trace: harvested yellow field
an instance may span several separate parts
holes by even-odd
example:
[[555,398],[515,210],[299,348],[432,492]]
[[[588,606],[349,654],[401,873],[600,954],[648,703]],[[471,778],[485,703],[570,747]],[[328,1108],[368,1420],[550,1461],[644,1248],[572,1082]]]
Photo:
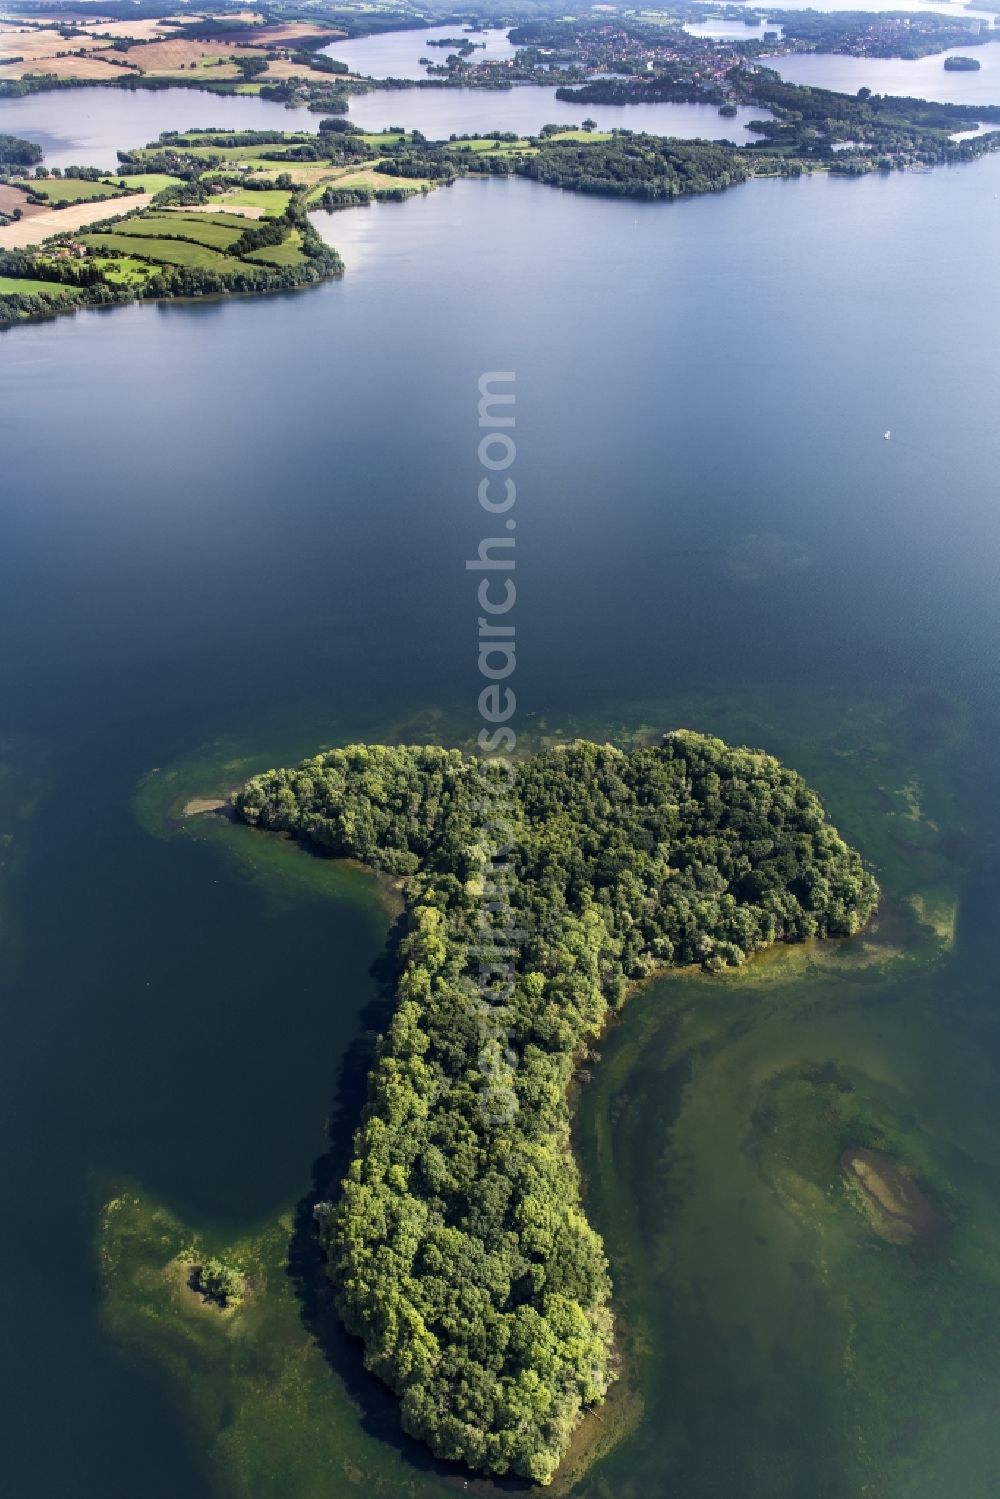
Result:
[[85,47],[89,50],[97,50],[111,43],[98,43],[88,36],[64,37],[56,28],[21,27],[11,20],[0,22],[0,56],[21,56],[26,62],[51,57]]
[[75,205],[59,210],[44,210],[27,219],[0,228],[0,249],[18,249],[37,244],[57,234],[70,234],[88,225],[121,213],[148,206],[152,199],[152,193],[111,198]]
[[287,79],[293,77],[301,78],[308,75],[311,70],[301,64],[297,64],[287,60],[283,59],[269,62],[266,72],[259,76],[263,79]]
[[319,24],[304,22],[300,23],[271,24],[261,27],[255,31],[253,40],[263,45],[297,44],[308,38],[323,37],[329,41],[337,40],[346,36],[345,31]]
[[19,28],[14,22],[0,22],[0,77],[18,78],[30,73],[55,73],[61,76],[91,76],[81,68],[77,73],[71,64],[83,64],[85,60],[72,57],[73,53],[83,50],[89,53],[107,50],[111,43],[98,41],[86,36],[64,37],[54,29]]
[[120,64],[115,65],[90,55],[82,57],[70,55],[62,57],[54,56],[25,61],[0,68],[0,78],[20,78],[30,74],[48,74],[63,78],[77,78],[95,82],[116,81],[129,72],[136,72]]
[[[130,48],[127,54],[128,61],[135,64],[144,72],[153,74],[170,73],[217,63],[231,64],[238,57],[265,56],[262,51],[249,48],[240,48],[222,41],[163,40]],[[220,70],[217,76],[228,76]]]
[[0,212],[8,216],[12,215],[15,209],[20,209],[23,217],[34,216],[42,212],[46,211],[43,205],[30,203],[26,194],[22,189],[11,186],[5,183],[0,183]]
[[[75,23],[94,37],[105,37],[115,40],[129,39],[138,42],[161,40],[172,26],[170,21],[145,20],[123,21],[101,20],[92,22],[75,19]],[[190,16],[177,19],[191,20]]]

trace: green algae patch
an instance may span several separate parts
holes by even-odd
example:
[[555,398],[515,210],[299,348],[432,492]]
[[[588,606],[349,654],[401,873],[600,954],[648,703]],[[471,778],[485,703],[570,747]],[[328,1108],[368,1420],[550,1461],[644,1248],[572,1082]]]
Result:
[[603,1039],[590,1085],[582,1091],[576,1134],[586,1174],[588,1209],[608,1248],[619,1321],[648,1418],[596,1466],[577,1492],[591,1497],[647,1492],[734,1493],[753,1499],[776,1493],[825,1493],[833,1499],[929,1499],[949,1491],[986,1499],[1000,1444],[989,1431],[984,1398],[1000,1377],[1000,1129],[983,1100],[996,1094],[996,1070],[957,1029],[942,996],[949,972],[928,947],[924,963],[796,968],[780,982],[761,980],[768,954],[722,980],[682,974],[639,992]]
[[928,891],[912,893],[909,898],[910,905],[919,923],[930,931],[943,950],[949,950],[954,946],[958,920],[958,900],[949,892]]
[[[359,1354],[325,1346],[303,1314],[302,1289],[293,1273],[296,1215],[287,1212],[259,1231],[228,1242],[192,1230],[179,1217],[138,1190],[123,1187],[101,1209],[96,1245],[106,1331],[124,1348],[163,1367],[171,1375],[220,1490],[232,1499],[320,1499],[350,1494],[435,1499],[448,1492],[495,1492],[491,1485],[468,1479],[459,1469],[414,1464],[409,1445],[391,1430],[371,1431],[380,1414],[366,1403]],[[626,1360],[609,1401],[583,1422],[550,1491],[559,1496],[575,1491],[586,1473],[640,1425],[643,1398]],[[223,1307],[199,1294],[196,1268],[213,1255],[241,1268],[247,1291],[240,1303]]]
[[261,755],[229,741],[215,741],[190,758],[173,765],[152,767],[139,781],[132,798],[133,814],[146,835],[162,840],[181,838],[196,841],[210,848],[224,863],[228,876],[257,886],[273,911],[286,911],[304,903],[326,900],[344,901],[388,925],[402,908],[398,881],[378,875],[356,861],[319,858],[306,852],[292,840],[259,834],[233,818],[231,803],[233,788],[262,763]]
[[961,1212],[955,1187],[937,1163],[932,1145],[913,1116],[892,1098],[893,1084],[831,1062],[803,1062],[774,1074],[760,1088],[751,1122],[750,1150],[762,1174],[792,1213],[814,1215],[821,1203],[836,1213],[854,1209],[885,1243],[930,1247],[940,1242],[952,1218]]
[[[372,1441],[363,1428],[361,1406],[331,1371],[325,1350],[304,1319],[301,1288],[290,1268],[290,1247],[295,1237],[295,1214],[287,1213],[257,1231],[228,1242],[196,1232],[160,1204],[131,1188],[118,1191],[101,1211],[97,1244],[104,1326],[123,1347],[160,1364],[171,1374],[222,1494],[239,1499],[326,1499],[332,1494],[441,1495],[442,1479],[416,1474],[392,1444]],[[220,1309],[191,1289],[192,1269],[211,1254],[239,1267],[246,1278],[247,1294],[238,1305]]]
[[[610,1258],[621,1364],[606,1405],[584,1418],[550,1491],[602,1499],[634,1499],[647,1492],[739,1493],[742,1499],[820,1492],[832,1499],[936,1499],[949,1492],[987,1499],[981,1476],[1000,1460],[990,1394],[1000,1378],[999,1289],[997,1074],[987,1054],[968,1045],[975,1022],[953,965],[957,889],[978,848],[968,720],[957,706],[925,693],[882,703],[800,697],[787,712],[779,699],[745,695],[641,705],[628,720],[536,719],[525,749],[596,732],[623,745],[646,743],[672,722],[716,727],[731,739],[764,743],[804,770],[841,828],[871,853],[885,896],[873,925],[854,939],[771,950],[721,977],[685,973],[646,983],[598,1046],[575,1132],[585,1177],[585,1201]],[[424,1473],[402,1450],[395,1418],[372,1424],[353,1380],[318,1357],[292,1306],[296,1358],[255,1341],[275,1289],[270,1279],[254,1304],[230,1319],[202,1313],[215,1352],[198,1367],[179,1366],[198,1421],[203,1389],[216,1390],[218,1350],[241,1344],[275,1371],[267,1387],[235,1374],[211,1406],[224,1416],[205,1425],[205,1443],[225,1493],[248,1499],[351,1494],[442,1495],[463,1485],[453,1472]],[[183,817],[185,800],[235,785],[262,763],[261,753],[219,743],[188,764],[155,773],[139,796],[177,809],[158,823],[158,834],[224,845],[234,870],[298,901],[323,861],[211,815]],[[841,1159],[851,1149],[883,1152],[913,1179],[950,1228],[931,1248],[882,1239],[852,1193]],[[444,713],[413,715],[365,737],[458,741],[457,722]],[[155,1320],[140,1344],[161,1363],[173,1344]],[[318,1458],[316,1472],[289,1450],[285,1429]]]

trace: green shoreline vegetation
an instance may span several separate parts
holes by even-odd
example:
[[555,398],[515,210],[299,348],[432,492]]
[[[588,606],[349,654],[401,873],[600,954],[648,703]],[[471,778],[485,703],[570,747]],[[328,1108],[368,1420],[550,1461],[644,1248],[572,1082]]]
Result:
[[[775,943],[857,933],[878,901],[876,882],[827,821],[815,793],[771,757],[680,731],[657,747],[625,752],[585,741],[542,753],[511,768],[510,878],[523,939],[511,985],[486,1008],[473,983],[483,947],[476,914],[504,877],[485,859],[481,808],[485,775],[499,792],[501,770],[456,751],[355,746],[252,779],[235,797],[236,813],[254,826],[284,831],[336,857],[352,857],[405,879],[408,922],[400,948],[399,1003],[370,1079],[370,1097],[340,1201],[316,1209],[341,1316],[365,1346],[366,1363],[400,1396],[403,1427],[441,1457],[489,1474],[511,1473],[550,1483],[585,1409],[602,1402],[615,1375],[608,1270],[601,1241],[584,1216],[570,1137],[569,1087],[576,1063],[635,983],[664,967],[698,964],[718,972]],[[483,1103],[484,1069],[494,1098],[501,1076],[511,1107],[494,1113]]]
[[[39,147],[15,137],[0,137],[0,178],[7,183],[3,213],[18,219],[29,204],[67,208],[106,198],[112,211],[107,220],[65,233],[53,232],[50,219],[41,245],[3,249],[0,227],[0,326],[83,307],[121,304],[143,299],[258,293],[307,286],[343,273],[343,261],[316,231],[309,213],[406,199],[465,176],[518,175],[565,190],[653,202],[724,190],[758,177],[795,176],[815,169],[846,175],[972,160],[1000,147],[1000,129],[953,141],[958,131],[1000,121],[999,106],[961,106],[876,96],[864,89],[855,97],[789,84],[764,67],[734,66],[713,98],[729,113],[740,103],[759,104],[769,116],[753,123],[759,139],[743,147],[724,141],[680,140],[636,131],[546,126],[533,138],[503,132],[431,142],[418,131],[366,132],[336,114],[321,121],[319,132],[204,130],[165,133],[147,147],[120,152],[118,175],[75,166],[64,174],[38,165]],[[557,97],[585,104],[667,101],[690,97],[689,84],[656,72],[648,77],[609,78],[557,90]],[[126,195],[151,190],[153,203],[128,211]]]
[[[523,747],[532,753],[586,736],[631,749],[654,742],[664,721],[715,729],[731,743],[764,743],[805,772],[848,840],[863,843],[884,892],[878,915],[859,939],[777,946],[718,976],[681,970],[641,986],[578,1072],[572,1098],[588,1216],[601,1234],[612,1266],[619,1379],[580,1425],[549,1491],[589,1499],[625,1492],[645,1469],[649,1431],[705,1461],[724,1493],[733,1491],[711,1465],[717,1434],[699,1427],[701,1402],[716,1410],[733,1386],[746,1390],[761,1463],[789,1419],[838,1424],[844,1450],[826,1456],[885,1492],[918,1457],[910,1415],[917,1399],[929,1431],[961,1398],[947,1317],[962,1325],[989,1304],[994,1215],[982,1183],[941,1146],[964,1136],[927,1117],[917,1139],[906,1117],[924,1109],[921,1042],[931,1028],[933,1062],[957,1076],[967,1061],[939,995],[950,949],[927,921],[929,905],[951,910],[975,844],[977,786],[968,766],[972,726],[958,704],[927,693],[864,699],[851,693],[704,693],[635,703],[626,711],[592,701],[571,717],[533,719]],[[394,1398],[360,1376],[361,1355],[340,1329],[311,1228],[313,1202],[329,1198],[347,1163],[360,1097],[352,1062],[351,1110],[330,1124],[331,1155],[317,1169],[314,1192],[267,1226],[198,1220],[203,1239],[151,1182],[96,1187],[105,1202],[98,1234],[104,1324],[117,1343],[168,1373],[220,1490],[236,1499],[312,1499],[399,1491],[418,1499],[441,1499],[449,1473],[422,1460],[401,1436]],[[311,746],[345,741],[461,743],[468,721],[462,709],[401,703],[390,721],[283,717],[265,741],[213,740],[182,763],[151,769],[136,788],[135,817],[149,837],[194,841],[227,878],[246,885],[250,920],[328,901],[371,923],[373,958],[399,909],[388,883],[347,860],[315,858],[297,842],[212,814],[231,789],[268,764],[292,764]],[[956,1219],[943,1252],[912,1274],[908,1260],[868,1229],[838,1161],[845,1145],[881,1148],[923,1182],[934,1204]],[[812,1126],[790,1114],[768,1139],[785,1156],[800,1136],[822,1148],[820,1192],[800,1210],[745,1138],[769,1080],[801,1063],[821,1105]],[[254,1289],[240,1307],[220,1312],[187,1289],[191,1264],[207,1253],[239,1268]],[[827,1116],[822,1068],[830,1058],[849,1071],[868,1114]],[[945,1358],[928,1360],[924,1328],[929,1294]],[[800,1392],[820,1384],[820,1406],[799,1409]],[[808,1346],[808,1362],[781,1375],[798,1346]],[[728,1367],[726,1349],[739,1352],[740,1369]]]
[[[883,113],[877,131],[857,124],[865,102],[850,101],[826,144],[816,141],[816,130],[792,118],[790,102],[774,122],[758,122],[768,138],[767,148],[673,139],[622,130],[602,133],[552,127],[527,140],[504,134],[429,143],[416,131],[372,136],[334,120],[318,138],[287,133],[194,131],[166,136],[149,147],[122,154],[122,177],[78,176],[64,183],[17,176],[16,185],[31,199],[73,205],[114,194],[141,191],[144,183],[155,189],[154,203],[77,230],[51,234],[37,247],[0,249],[0,326],[82,307],[124,304],[140,299],[262,293],[307,286],[343,274],[343,262],[311,224],[309,212],[404,200],[464,176],[517,175],[566,190],[649,201],[722,191],[760,176],[795,176],[818,168],[849,176],[911,163],[967,161],[1000,147],[1000,131],[955,143],[948,132],[969,121],[950,115],[905,132],[897,115]],[[835,135],[854,128],[871,136],[868,145],[834,154]],[[253,206],[250,194],[259,195],[261,221],[240,224],[226,213]],[[168,231],[164,211],[176,217]]]

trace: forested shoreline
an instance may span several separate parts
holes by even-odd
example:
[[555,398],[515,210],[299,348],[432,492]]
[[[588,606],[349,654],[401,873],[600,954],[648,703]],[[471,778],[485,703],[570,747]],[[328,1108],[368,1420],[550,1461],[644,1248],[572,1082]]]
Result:
[[[192,130],[166,133],[149,146],[120,152],[120,173],[108,175],[82,166],[63,197],[67,207],[103,195],[118,180],[118,207],[150,177],[157,179],[152,207],[106,220],[71,239],[52,232],[35,248],[0,249],[0,326],[83,307],[129,303],[141,298],[208,296],[281,290],[312,284],[343,272],[342,260],[315,230],[310,211],[354,208],[426,193],[461,176],[514,175],[579,193],[652,201],[723,191],[757,177],[797,176],[814,170],[849,175],[969,161],[1000,148],[1000,128],[953,140],[982,121],[1000,125],[1000,106],[962,106],[871,94],[867,88],[852,96],[787,83],[766,67],[734,67],[716,93],[722,114],[736,113],[734,101],[762,107],[753,142],[685,140],[623,129],[601,132],[586,118],[581,127],[544,126],[537,135],[522,139],[505,132],[435,141],[401,127],[370,134],[335,114],[322,121],[318,132]],[[689,82],[654,74],[647,78],[613,77],[555,91],[563,101],[619,103],[689,97]],[[39,179],[59,176],[40,165],[38,145],[9,136],[0,139],[0,184],[10,184],[23,207],[8,205],[0,221],[7,223],[40,203]],[[153,210],[202,212],[201,222],[171,228]],[[264,204],[260,227],[241,226],[239,215],[255,217],[253,202]],[[47,204],[60,201],[47,181],[43,196]],[[188,240],[191,252],[178,257],[178,240]],[[152,218],[157,234],[142,227]]]
[[[403,1426],[438,1455],[485,1473],[550,1481],[585,1410],[603,1399],[615,1375],[610,1280],[602,1243],[584,1216],[579,1175],[570,1147],[569,1087],[577,1062],[636,983],[662,968],[693,964],[719,972],[775,942],[852,935],[868,921],[879,897],[875,880],[827,821],[821,803],[799,776],[768,756],[687,731],[631,753],[583,741],[506,767],[440,748],[351,747],[251,779],[233,799],[237,815],[255,827],[287,833],[335,857],[354,857],[405,880],[407,921],[399,950],[398,1007],[379,1048],[350,1170],[339,1198],[316,1213],[339,1308],[347,1328],[364,1342],[366,1364],[400,1396]],[[518,929],[509,980],[483,998],[483,904],[507,908]],[[483,800],[504,805],[504,849],[491,854]]]

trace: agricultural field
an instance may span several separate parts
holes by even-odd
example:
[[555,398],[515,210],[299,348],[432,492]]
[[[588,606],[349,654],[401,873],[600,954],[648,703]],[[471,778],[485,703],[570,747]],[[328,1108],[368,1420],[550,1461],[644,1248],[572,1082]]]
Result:
[[514,142],[498,140],[488,137],[459,140],[450,143],[454,150],[468,150],[478,154],[522,154],[531,148],[530,140],[520,139]]
[[307,206],[319,204],[328,187],[347,190],[363,189],[372,193],[403,190],[408,196],[429,191],[434,184],[428,179],[397,176],[375,171],[371,168],[348,168],[338,173],[328,172],[308,193],[305,199]]
[[[409,175],[418,165],[422,143],[401,132],[341,133],[191,131],[167,135],[145,147],[122,154],[121,172],[96,178],[46,178],[25,180],[53,205],[70,198],[66,207],[44,207],[31,221],[0,225],[0,268],[10,283],[0,314],[5,319],[45,314],[44,294],[11,289],[17,279],[33,282],[32,269],[60,277],[60,295],[73,306],[129,301],[146,296],[195,296],[301,287],[342,272],[340,257],[321,238],[304,211],[330,187],[347,189],[362,197],[423,193],[452,174],[428,161],[431,177]],[[307,144],[322,159],[295,161],[290,153]],[[375,171],[382,162],[391,168],[396,150],[400,152],[400,171]],[[140,191],[122,196],[123,184]]]
[[131,46],[125,55],[129,62],[145,74],[155,76],[175,76],[191,70],[202,71],[211,70],[214,77],[240,77],[237,59],[255,57],[267,60],[267,52],[213,39],[203,41],[172,39]]
[[31,204],[23,190],[8,183],[0,182],[0,213],[11,217],[17,210],[25,217],[42,211],[41,205]]
[[182,211],[162,211],[149,213],[124,221],[116,227],[116,233],[122,236],[146,239],[157,238],[192,240],[209,249],[227,252],[247,229],[246,221],[235,215],[215,214],[187,214]]
[[212,201],[220,207],[244,208],[258,210],[265,214],[280,216],[286,212],[292,194],[289,190],[233,188],[215,197]]
[[78,229],[114,216],[143,208],[151,201],[148,195],[134,194],[73,204],[65,208],[34,208],[30,215],[26,212],[20,220],[0,227],[0,251],[19,249],[41,244],[52,237],[74,233]]
[[20,78],[29,73],[58,73],[67,61],[79,63],[84,60],[70,55],[83,49],[89,53],[109,49],[111,45],[110,41],[98,42],[85,33],[81,35],[66,35],[69,27],[61,29],[54,25],[34,25],[24,20],[1,19],[0,24],[0,78]]
[[266,24],[261,14],[228,14],[219,21],[217,34],[190,35],[192,16],[183,14],[158,20],[112,20],[81,14],[63,19],[0,18],[0,82],[28,77],[70,79],[88,83],[119,82],[130,74],[186,80],[190,74],[208,73],[213,80],[232,81],[242,92],[240,58],[260,57],[279,78],[307,75],[328,80],[329,74],[313,74],[309,68],[290,63],[289,54],[310,39],[335,40],[346,33],[321,22]]
[[[455,150],[466,150],[478,155],[507,156],[530,156],[538,153],[538,145],[531,140],[524,138],[513,141],[498,140],[492,136],[452,141],[449,146]],[[548,141],[576,141],[590,143],[605,142],[611,139],[611,132],[587,131],[577,129],[560,131],[548,137]]]
[[139,256],[157,265],[210,271],[223,275],[239,270],[241,262],[207,246],[167,237],[144,236],[109,231],[90,233],[80,237],[83,244],[97,251],[118,251],[130,256]]
[[43,199],[50,205],[88,202],[120,195],[118,183],[61,177],[34,178],[29,181],[17,181],[12,185]]
[[[123,61],[111,62],[98,55],[68,53],[64,55],[54,55],[38,61],[14,63],[0,67],[0,79],[18,79],[34,75],[50,76],[61,79],[73,79],[96,84],[118,82],[131,71]],[[108,55],[118,58],[120,54],[112,53]]]
[[51,297],[62,300],[74,298],[77,294],[76,288],[38,279],[8,276],[0,274],[0,299],[14,295],[26,295]]
[[[296,146],[303,144],[315,145],[316,136],[296,137],[290,141],[267,144],[262,143],[236,146],[222,146],[202,136],[197,138],[173,140],[166,142],[163,149],[171,149],[195,160],[209,160],[222,155],[227,163],[250,165],[261,170],[281,171],[285,156]],[[261,152],[273,153],[277,160],[264,159]],[[140,156],[145,153],[136,152]]]
[[143,283],[157,274],[157,268],[148,262],[126,256],[104,258],[96,255],[90,257],[90,263],[100,269],[105,280],[112,286],[130,287],[136,290],[141,290]]
[[113,178],[116,183],[124,182],[129,188],[136,188],[143,192],[155,195],[178,181],[176,177],[163,173],[151,173],[129,174]]
[[245,258],[251,261],[277,267],[289,267],[301,264],[304,258],[301,246],[301,237],[297,230],[294,230],[282,244],[250,251]]
[[307,40],[322,36],[329,42],[346,37],[347,33],[329,26],[324,23],[298,22],[264,24],[254,31],[251,39],[261,45],[282,45],[298,48]]

